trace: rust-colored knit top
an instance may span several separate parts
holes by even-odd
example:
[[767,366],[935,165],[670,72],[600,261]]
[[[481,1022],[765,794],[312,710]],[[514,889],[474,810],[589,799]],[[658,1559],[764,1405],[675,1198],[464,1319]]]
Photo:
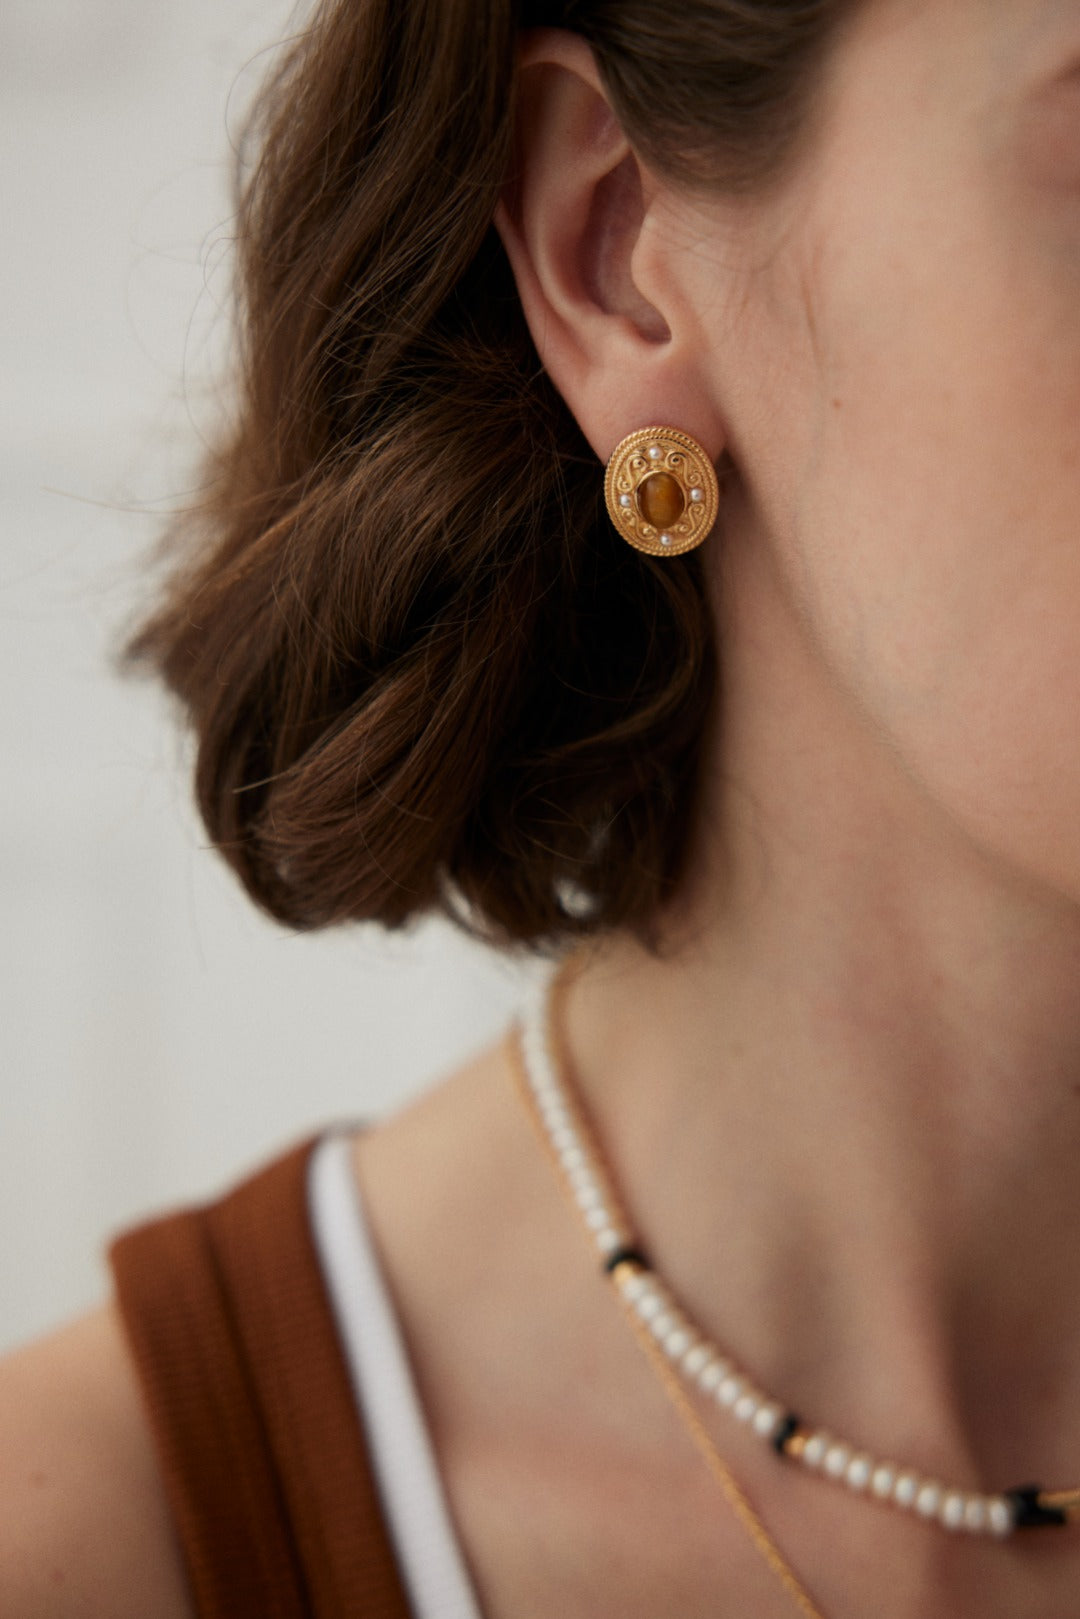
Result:
[[306,1195],[308,1160],[316,1142],[306,1142],[215,1203],[167,1216],[123,1234],[110,1249],[119,1305],[140,1375],[199,1619],[408,1619],[410,1611],[378,1498],[364,1437],[310,1227]]

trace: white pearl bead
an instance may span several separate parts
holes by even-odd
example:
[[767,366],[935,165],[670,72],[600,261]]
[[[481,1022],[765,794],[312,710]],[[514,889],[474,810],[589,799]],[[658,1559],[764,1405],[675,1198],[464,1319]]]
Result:
[[689,499],[695,503],[699,503],[703,501],[704,497],[704,492],[701,488],[695,487],[690,489],[689,494]]
[[573,1149],[580,1149],[580,1143],[576,1132],[568,1125],[561,1125],[549,1131],[549,1137],[552,1147],[559,1156]]
[[935,1481],[927,1481],[922,1484],[917,1493],[914,1505],[917,1513],[926,1519],[937,1517],[943,1498],[942,1486]]
[[609,1211],[602,1206],[591,1208],[585,1215],[585,1223],[591,1231],[597,1232],[611,1225],[611,1217]]
[[535,1094],[546,1097],[555,1096],[562,1098],[564,1094],[551,1065],[542,1039],[534,1030],[525,1043],[524,1053],[533,1077],[533,1086]]
[[606,1260],[627,1245],[626,1235],[613,1227],[607,1227],[596,1234],[596,1244],[599,1251]]
[[694,1343],[694,1338],[685,1326],[679,1325],[665,1336],[662,1346],[668,1357],[675,1363],[683,1362],[688,1352]]
[[942,1523],[949,1529],[959,1529],[964,1526],[967,1498],[962,1491],[951,1490],[944,1497],[942,1501],[939,1515]]
[[574,1190],[574,1200],[579,1208],[584,1212],[603,1206],[603,1196],[598,1187],[593,1183],[583,1183]]
[[712,1354],[698,1374],[698,1380],[701,1387],[705,1392],[711,1394],[715,1393],[726,1374],[727,1369],[725,1363]]
[[845,1480],[851,1489],[857,1492],[864,1491],[869,1484],[873,1470],[873,1464],[871,1458],[865,1454],[860,1454],[853,1457],[849,1463],[846,1471]]
[[851,1460],[851,1451],[848,1445],[841,1443],[834,1443],[828,1448],[823,1461],[823,1467],[828,1476],[838,1479],[844,1475]]
[[998,1537],[1004,1537],[1012,1531],[1014,1524],[1012,1511],[1007,1501],[1002,1497],[992,1497],[988,1502],[988,1525],[991,1532]]
[[559,1161],[562,1169],[567,1176],[578,1176],[587,1179],[590,1184],[594,1183],[594,1176],[585,1154],[579,1143],[575,1141],[572,1145],[565,1147],[559,1155]]
[[639,1316],[642,1320],[648,1322],[655,1318],[664,1308],[663,1301],[658,1294],[654,1283],[649,1285],[648,1289],[637,1299],[636,1309]]
[[566,1093],[560,1079],[542,1054],[543,1043],[533,1031],[526,1043],[528,1047],[527,1053],[532,1059],[530,1066],[530,1079],[533,1090],[539,1099],[556,1098],[566,1101]]
[[818,1469],[822,1464],[831,1442],[825,1434],[819,1432],[809,1435],[801,1454],[801,1458],[806,1466],[812,1469]]
[[748,1424],[752,1422],[760,1409],[761,1403],[759,1396],[753,1392],[748,1391],[737,1400],[732,1412],[738,1421]]
[[660,544],[666,548],[670,547],[673,543],[672,535],[666,534],[662,534],[660,537]]
[[685,1358],[684,1365],[688,1375],[694,1378],[699,1378],[710,1360],[710,1352],[707,1346],[702,1343],[697,1343],[689,1351]]
[[567,1172],[565,1177],[567,1189],[574,1198],[589,1192],[600,1192],[600,1185],[596,1180],[587,1170],[578,1169]]
[[575,1199],[585,1197],[589,1194],[595,1194],[596,1201],[604,1201],[601,1185],[592,1176],[585,1171],[574,1171],[567,1175],[567,1188]]
[[623,507],[630,507],[632,503],[632,497],[628,494],[623,493],[619,498],[619,504]]
[[651,445],[648,450],[648,454],[651,459],[656,460],[661,459],[663,455],[663,449],[658,445]]
[[538,1077],[542,1071],[543,1065],[541,1060],[544,1042],[542,1029],[543,1017],[543,999],[541,996],[530,1009],[530,1014],[522,1027],[522,1040],[525,1053],[530,1059],[530,1068],[533,1074]]
[[746,1391],[745,1379],[730,1371],[722,1380],[716,1392],[716,1398],[719,1404],[727,1409],[732,1409]]
[[888,1464],[879,1464],[874,1470],[871,1480],[871,1489],[873,1494],[880,1499],[886,1499],[891,1497],[896,1481],[896,1473],[895,1468]]
[[783,1410],[777,1403],[767,1402],[760,1406],[753,1420],[753,1427],[758,1436],[766,1440],[772,1440],[779,1430],[785,1414]]
[[663,1339],[676,1329],[678,1324],[676,1319],[670,1311],[663,1311],[651,1320],[650,1326],[652,1333],[659,1339]]
[[903,1472],[897,1478],[893,1488],[892,1497],[898,1506],[907,1508],[913,1505],[917,1496],[920,1482],[917,1476],[911,1472]]
[[628,1269],[618,1274],[617,1282],[625,1299],[629,1302],[634,1303],[641,1297],[649,1285],[649,1279],[643,1273]]
[[964,1528],[973,1533],[980,1533],[986,1530],[988,1523],[988,1508],[985,1498],[979,1495],[972,1494],[966,1501],[964,1512]]

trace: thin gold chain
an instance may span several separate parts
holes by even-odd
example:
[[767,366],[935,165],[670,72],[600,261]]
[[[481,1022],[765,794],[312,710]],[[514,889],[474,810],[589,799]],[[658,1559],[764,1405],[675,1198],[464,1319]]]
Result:
[[783,1555],[717,1449],[702,1420],[645,1324],[624,1303],[624,1312],[640,1347],[654,1370],[671,1402],[735,1514],[751,1538],[757,1550],[784,1587],[795,1604],[808,1619],[825,1619],[822,1611],[815,1603]]
[[[826,1619],[790,1566],[714,1444],[710,1434],[646,1326],[619,1294],[620,1304],[637,1341],[689,1435],[758,1552],[799,1610],[809,1619]],[[520,1028],[513,1029],[506,1043],[508,1062],[529,1117],[555,1172],[560,1188],[569,1203],[573,1201],[537,1111],[528,1080],[521,1044]],[[602,1162],[592,1134],[575,1095],[571,1102],[582,1134],[594,1152],[594,1160],[603,1175]]]

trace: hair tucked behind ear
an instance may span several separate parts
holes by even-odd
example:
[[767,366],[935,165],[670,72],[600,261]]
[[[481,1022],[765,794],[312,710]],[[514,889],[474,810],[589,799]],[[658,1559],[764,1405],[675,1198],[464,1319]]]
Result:
[[[516,22],[507,0],[334,0],[321,6],[264,91],[249,135],[257,154],[238,201],[238,288],[243,318],[240,392],[233,434],[214,452],[202,505],[177,526],[182,548],[162,605],[133,641],[132,655],[157,667],[188,709],[198,740],[197,794],[209,832],[254,897],[275,916],[301,928],[370,917],[392,926],[437,907],[498,939],[536,942],[623,924],[642,931],[678,879],[696,794],[701,739],[715,684],[712,632],[696,557],[667,564],[628,554],[603,513],[601,469],[540,367],[491,218],[511,163]],[[798,96],[835,5],[683,3],[676,24],[662,0],[532,6],[525,21],[567,22],[592,39],[623,119],[655,144],[664,136],[647,111],[663,51],[701,86],[703,43],[711,50],[709,107],[680,119],[669,164],[717,144],[717,99],[734,83],[724,148],[747,176],[773,169],[797,124]]]

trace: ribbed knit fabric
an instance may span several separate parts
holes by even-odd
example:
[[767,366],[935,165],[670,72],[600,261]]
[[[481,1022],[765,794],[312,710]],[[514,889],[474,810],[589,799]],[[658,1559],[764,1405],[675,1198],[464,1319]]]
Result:
[[385,1526],[350,1382],[312,1239],[307,1199],[309,1141],[278,1159],[216,1203],[159,1218],[120,1236],[109,1249],[118,1301],[138,1371],[199,1619],[409,1619],[409,1607]]

